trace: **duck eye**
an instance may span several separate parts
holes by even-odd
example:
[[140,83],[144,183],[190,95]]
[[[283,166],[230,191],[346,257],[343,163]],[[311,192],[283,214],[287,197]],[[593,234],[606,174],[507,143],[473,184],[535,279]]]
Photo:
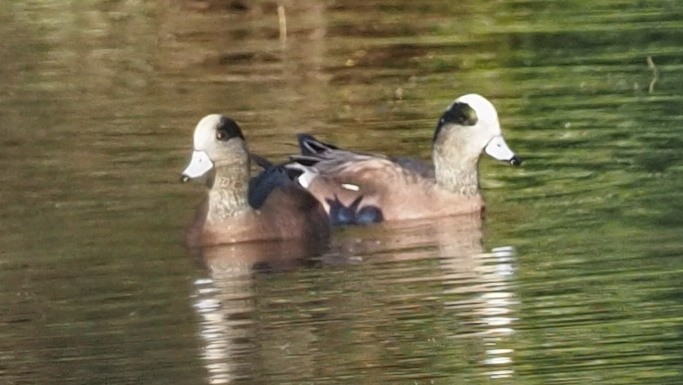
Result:
[[228,118],[223,117],[220,122],[215,129],[216,133],[216,139],[222,141],[226,141],[230,140],[234,138],[239,138],[245,140],[240,129],[236,122]]

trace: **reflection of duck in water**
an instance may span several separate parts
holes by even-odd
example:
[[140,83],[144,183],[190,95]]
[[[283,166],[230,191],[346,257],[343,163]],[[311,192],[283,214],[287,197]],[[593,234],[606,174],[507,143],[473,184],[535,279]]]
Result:
[[216,114],[205,116],[198,124],[194,133],[194,150],[190,164],[181,174],[184,181],[201,176],[213,170],[207,182],[209,189],[208,196],[198,210],[188,232],[187,243],[192,247],[252,241],[296,239],[327,238],[329,232],[327,218],[320,204],[307,192],[288,177],[283,167],[271,166],[254,178],[250,178],[250,156],[240,127],[232,119]]
[[380,155],[362,154],[340,149],[333,145],[325,144],[308,135],[299,135],[302,155],[293,156],[294,164],[287,166],[304,172],[298,179],[322,204],[328,213],[333,224],[371,223],[385,221],[450,216],[482,211],[484,204],[479,190],[478,163],[481,153],[485,152],[496,159],[518,165],[522,162],[509,148],[503,138],[495,107],[484,96],[469,94],[456,99],[443,114],[437,125],[433,140],[433,166],[415,160],[402,158],[390,158]]
[[[209,189],[208,196],[197,211],[187,234],[187,243],[193,256],[209,273],[208,277],[196,280],[195,308],[202,320],[199,333],[205,343],[202,353],[211,383],[228,383],[235,379],[250,377],[252,365],[245,365],[239,359],[260,354],[252,351],[254,341],[258,341],[257,329],[252,326],[251,313],[255,311],[253,285],[253,272],[290,270],[298,266],[326,244],[329,233],[329,224],[326,214],[317,200],[290,178],[291,170],[269,164],[262,159],[249,154],[243,135],[237,123],[226,117],[218,115],[208,115],[199,122],[194,132],[194,150],[190,164],[182,173],[183,180],[199,177],[212,170],[207,183]],[[254,177],[250,177],[250,163],[253,159],[266,170]]]
[[[485,253],[482,246],[481,215],[474,214],[422,220],[389,222],[363,228],[355,227],[340,229],[333,240],[334,263],[363,264],[359,267],[331,267],[286,273],[264,274],[254,273],[253,263],[246,263],[238,256],[263,255],[256,267],[268,261],[272,270],[289,270],[301,265],[290,259],[276,259],[274,255],[287,256],[286,252],[253,242],[239,243],[203,248],[208,275],[197,280],[193,303],[200,320],[199,331],[203,345],[201,353],[211,383],[242,382],[246,383],[313,382],[323,374],[327,378],[340,378],[363,369],[374,368],[378,373],[401,362],[399,373],[415,373],[425,369],[425,362],[450,367],[456,362],[495,363],[480,367],[483,372],[512,373],[511,365],[499,362],[509,357],[507,337],[515,325],[510,321],[514,318],[508,265],[514,264],[513,255],[503,259],[493,253]],[[323,255],[322,265],[333,255]],[[337,360],[342,364],[329,364],[329,360]]]

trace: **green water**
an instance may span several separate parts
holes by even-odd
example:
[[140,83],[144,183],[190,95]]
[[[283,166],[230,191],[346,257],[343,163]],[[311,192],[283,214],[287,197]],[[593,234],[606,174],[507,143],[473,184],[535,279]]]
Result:
[[[506,1],[467,2],[285,1],[286,40],[279,29],[276,2],[198,1],[29,1],[0,3],[0,252],[0,383],[165,384],[210,383],[279,384],[682,384],[683,160],[680,128],[683,123],[683,13],[680,1]],[[204,114],[222,112],[240,121],[253,151],[279,160],[294,151],[294,133],[307,131],[347,148],[428,159],[436,118],[455,97],[468,92],[482,93],[497,106],[507,142],[526,162],[518,169],[483,158],[479,169],[488,211],[484,223],[462,218],[341,230],[322,251],[303,256],[295,247],[218,248],[199,258],[182,248],[182,232],[204,192],[202,184],[179,184],[178,175],[189,159],[193,126]]]

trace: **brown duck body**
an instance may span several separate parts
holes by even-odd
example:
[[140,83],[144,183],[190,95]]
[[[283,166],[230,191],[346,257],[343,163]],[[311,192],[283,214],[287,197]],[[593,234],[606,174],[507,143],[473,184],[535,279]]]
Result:
[[260,209],[254,209],[250,207],[239,210],[226,217],[218,218],[210,215],[210,198],[205,199],[195,213],[195,217],[188,229],[186,238],[188,246],[195,247],[244,242],[301,239],[318,239],[327,237],[329,233],[329,224],[324,210],[317,200],[309,194],[294,186],[276,188],[269,196]]
[[198,209],[192,222],[187,231],[186,242],[191,247],[210,246],[214,245],[256,241],[324,238],[329,236],[329,224],[324,210],[317,200],[308,192],[275,168],[266,169],[257,179],[250,176],[250,156],[240,129],[231,119],[218,115],[208,115],[198,123],[194,136],[194,151],[191,162],[183,173],[183,180],[199,177],[211,171],[207,181],[208,195]]
[[333,145],[323,143],[308,135],[299,135],[302,155],[293,157],[294,163],[291,167],[304,171],[298,181],[321,202],[333,224],[351,224],[448,216],[472,213],[483,210],[484,204],[479,188],[478,165],[482,152],[486,152],[493,157],[516,165],[522,163],[509,148],[503,139],[496,111],[491,103],[480,95],[470,94],[457,99],[444,113],[438,123],[433,141],[433,166],[411,159],[390,159],[383,155],[363,154],[341,149]]
[[381,213],[383,220],[389,221],[459,215],[482,210],[484,203],[476,188],[471,191],[452,191],[439,184],[436,179],[427,177],[423,173],[400,165],[386,158],[376,156],[358,159],[350,153],[342,155],[348,161],[336,169],[324,161],[315,165],[320,173],[308,186],[308,190],[320,201],[329,214],[333,201],[350,208],[354,201],[359,201],[358,210],[368,207],[376,207]]

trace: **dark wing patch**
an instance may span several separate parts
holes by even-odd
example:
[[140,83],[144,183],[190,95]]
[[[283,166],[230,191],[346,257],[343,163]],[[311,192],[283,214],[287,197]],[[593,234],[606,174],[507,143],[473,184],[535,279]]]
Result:
[[335,195],[334,199],[327,198],[326,201],[330,207],[329,212],[329,217],[331,225],[335,226],[358,225],[364,225],[381,222],[384,220],[382,212],[378,207],[370,205],[362,207],[359,211],[358,208],[364,196],[357,197],[349,206],[345,206]]
[[369,205],[362,208],[356,213],[355,224],[363,225],[382,222],[384,220],[383,215],[381,209],[375,206]]
[[[263,171],[250,179],[248,193],[248,202],[251,207],[258,210],[264,203],[275,188],[287,186],[298,186],[294,180],[301,174],[301,171],[287,168],[283,165],[274,165],[263,158],[257,157],[267,163]],[[259,165],[264,166],[257,160],[256,160]],[[252,154],[252,159],[256,159]]]
[[[351,225],[355,223],[355,212],[351,207],[347,207],[335,196],[334,200],[332,199],[326,198],[326,202],[328,203],[329,207],[329,217],[330,223],[334,226],[340,226]],[[361,199],[363,197],[358,197]]]

